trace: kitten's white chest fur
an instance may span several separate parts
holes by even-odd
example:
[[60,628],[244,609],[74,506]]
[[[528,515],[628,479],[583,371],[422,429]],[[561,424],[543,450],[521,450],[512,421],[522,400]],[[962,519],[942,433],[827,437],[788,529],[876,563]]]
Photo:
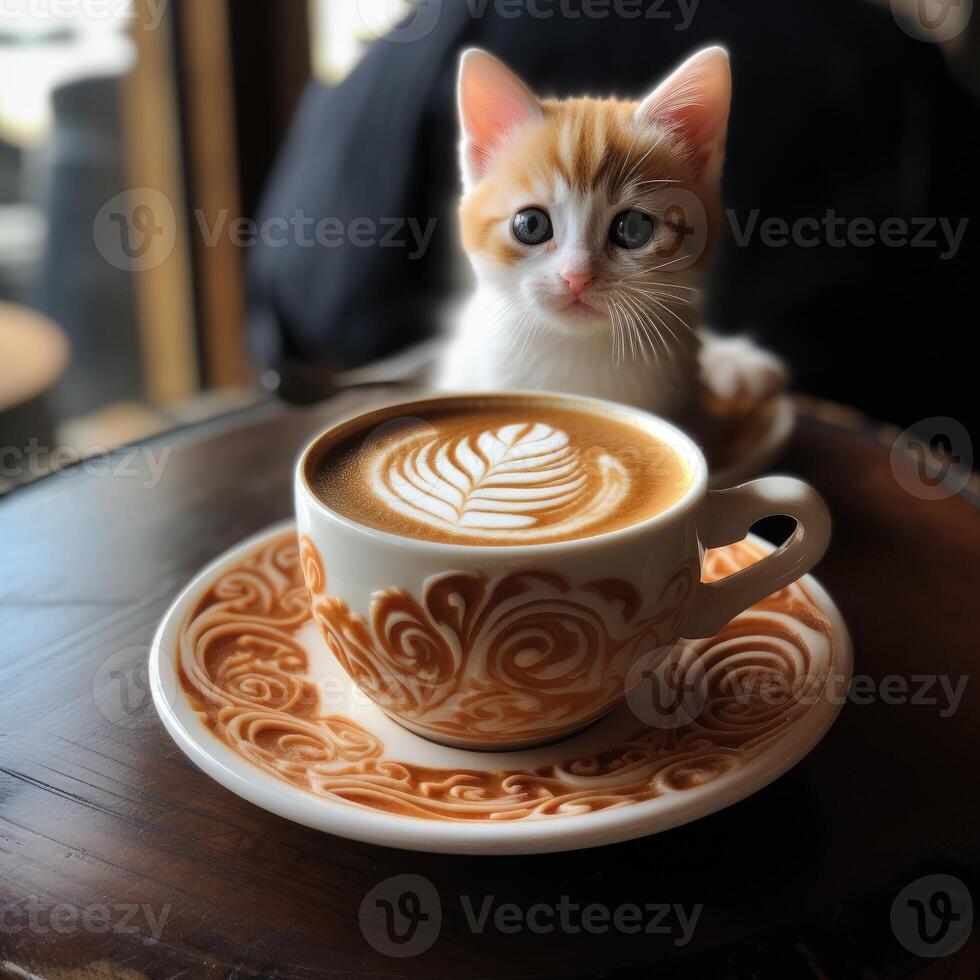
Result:
[[443,390],[519,390],[568,392],[616,401],[662,415],[674,415],[681,411],[690,397],[696,372],[697,339],[692,335],[685,352],[668,360],[656,356],[656,351],[632,349],[614,350],[608,335],[589,331],[577,336],[513,318],[500,317],[494,312],[502,308],[503,298],[480,286],[455,314],[448,344],[437,370],[436,385]]

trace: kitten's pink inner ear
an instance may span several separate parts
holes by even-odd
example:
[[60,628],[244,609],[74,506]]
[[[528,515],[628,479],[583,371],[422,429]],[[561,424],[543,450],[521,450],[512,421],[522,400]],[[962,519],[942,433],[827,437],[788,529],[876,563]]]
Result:
[[717,45],[698,52],[681,65],[646,98],[636,110],[635,118],[638,124],[658,124],[666,126],[682,137],[690,147],[698,173],[719,176],[724,154],[730,110],[732,82],[728,52]]
[[543,117],[540,105],[532,93],[516,75],[495,57],[480,49],[470,49],[463,54],[460,65],[458,97],[464,144],[464,167],[471,182],[479,181],[488,171],[493,155],[515,129]]

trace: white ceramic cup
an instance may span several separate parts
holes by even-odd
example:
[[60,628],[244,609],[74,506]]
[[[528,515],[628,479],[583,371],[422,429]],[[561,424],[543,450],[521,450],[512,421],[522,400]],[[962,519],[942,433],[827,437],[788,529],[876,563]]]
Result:
[[[315,620],[334,654],[360,688],[393,718],[412,731],[446,745],[484,749],[515,749],[557,740],[595,721],[623,700],[629,668],[638,659],[679,639],[714,636],[738,613],[809,572],[827,549],[831,522],[823,499],[806,483],[784,476],[769,476],[725,491],[707,491],[707,463],[696,445],[676,427],[653,415],[607,402],[557,394],[439,395],[374,411],[320,434],[300,457],[295,476],[295,500],[302,562]],[[532,422],[535,403],[593,413],[632,423],[672,449],[687,465],[689,482],[677,502],[644,521],[606,533],[553,543],[482,546],[409,538],[358,524],[327,506],[314,491],[311,477],[318,460],[340,432],[372,432],[401,418],[421,418],[432,408],[489,401],[526,404]],[[703,550],[740,541],[756,521],[774,514],[796,519],[797,529],[781,547],[752,566],[711,584],[700,583]]]

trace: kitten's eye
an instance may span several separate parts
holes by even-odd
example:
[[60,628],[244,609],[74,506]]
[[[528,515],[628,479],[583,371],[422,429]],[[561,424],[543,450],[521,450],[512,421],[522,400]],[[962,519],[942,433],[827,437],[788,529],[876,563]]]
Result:
[[526,245],[539,245],[553,238],[553,230],[550,218],[545,210],[538,208],[527,208],[516,213],[514,217],[512,227],[515,238]]
[[638,210],[629,210],[620,214],[613,220],[609,235],[611,241],[617,246],[627,249],[638,249],[649,243],[653,237],[657,224],[656,219]]

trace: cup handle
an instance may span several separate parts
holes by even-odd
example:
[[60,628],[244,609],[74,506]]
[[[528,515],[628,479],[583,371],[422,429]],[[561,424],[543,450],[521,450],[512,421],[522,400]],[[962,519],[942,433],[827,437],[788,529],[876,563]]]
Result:
[[797,523],[795,531],[785,543],[772,553],[754,564],[713,583],[701,583],[681,632],[690,639],[714,636],[736,615],[809,572],[825,553],[830,540],[831,520],[826,505],[820,495],[808,484],[790,477],[772,476],[753,481],[725,491],[709,491],[698,520],[698,533],[704,548],[720,547],[742,540],[756,521],[769,516],[784,515],[794,518]]

